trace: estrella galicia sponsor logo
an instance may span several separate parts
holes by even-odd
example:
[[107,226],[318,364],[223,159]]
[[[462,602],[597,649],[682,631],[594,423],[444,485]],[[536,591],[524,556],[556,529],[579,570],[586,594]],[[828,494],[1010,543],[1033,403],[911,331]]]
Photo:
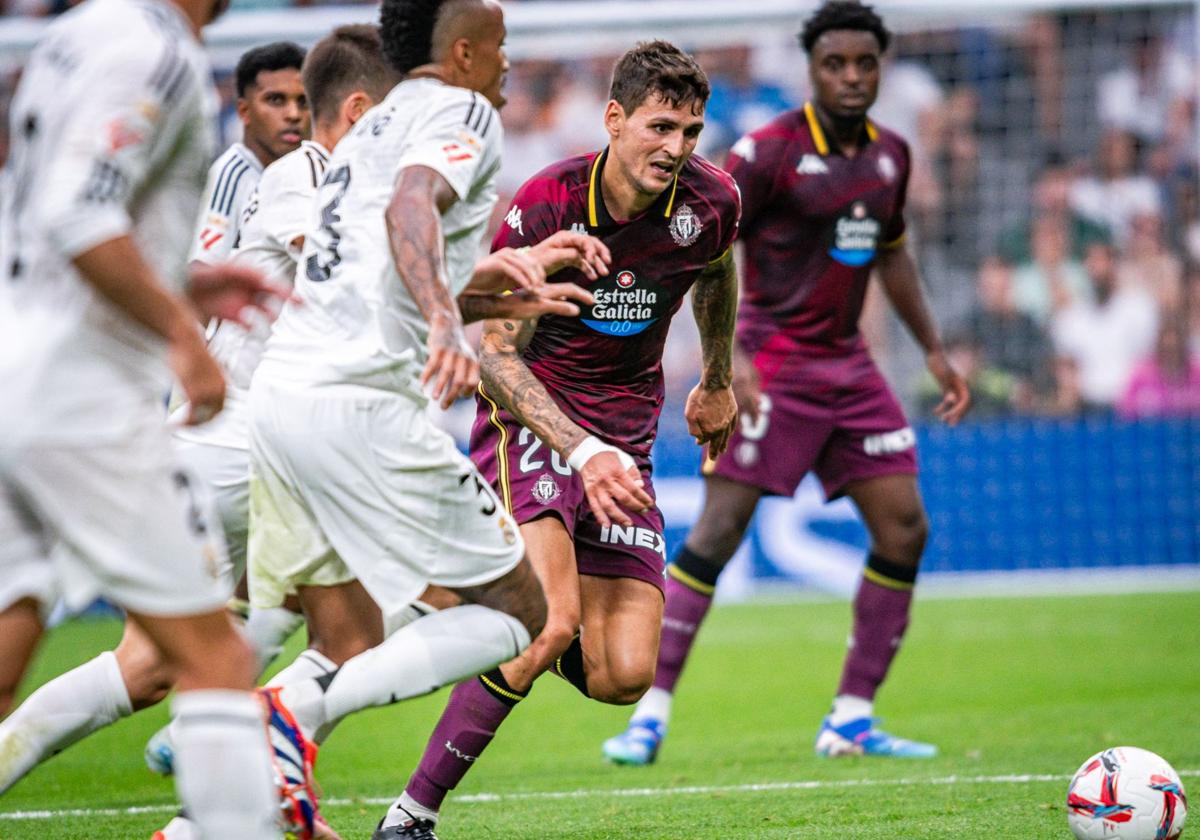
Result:
[[669,230],[673,240],[680,247],[686,247],[695,243],[699,237],[703,228],[699,216],[686,204],[681,204],[674,213],[670,221]]
[[594,304],[584,312],[581,321],[591,329],[604,334],[616,336],[632,336],[640,333],[657,321],[660,316],[660,302],[664,295],[630,270],[617,270],[590,288],[594,298]]
[[829,253],[835,260],[847,266],[858,267],[864,266],[873,260],[877,249],[882,225],[875,219],[870,217],[866,206],[862,201],[856,201],[851,207],[848,215],[840,217],[836,222],[833,246]]
[[912,428],[907,426],[899,430],[872,435],[865,437],[863,443],[864,453],[870,456],[874,456],[898,453],[912,449],[916,442],[915,434]]
[[638,526],[628,526],[613,525],[601,528],[600,542],[615,545],[625,545],[649,549],[658,553],[665,558],[665,541],[662,535],[651,529]]

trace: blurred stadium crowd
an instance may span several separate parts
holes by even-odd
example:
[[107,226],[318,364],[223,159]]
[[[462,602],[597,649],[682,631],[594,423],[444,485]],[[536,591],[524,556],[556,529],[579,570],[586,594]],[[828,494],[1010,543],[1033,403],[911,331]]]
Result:
[[[899,29],[872,118],[909,138],[915,157],[908,198],[910,236],[954,360],[972,382],[978,418],[1019,415],[1070,416],[1097,411],[1130,417],[1200,414],[1200,74],[1196,60],[1194,5],[1016,16],[1002,25],[952,25]],[[567,61],[516,61],[510,74],[504,116],[507,137],[497,224],[511,194],[531,173],[556,159],[602,146],[601,119],[613,55]],[[783,37],[697,53],[714,85],[700,151],[718,162],[739,136],[807,98],[802,51]],[[935,405],[939,395],[914,346],[881,300],[869,300],[862,324],[870,345],[909,408],[920,414]],[[664,362],[671,399],[680,399],[695,381],[698,340],[683,307]],[[71,5],[70,0],[3,0],[6,14],[52,15]],[[222,76],[226,140],[237,139],[232,78]],[[11,65],[0,70],[0,107],[4,112],[20,69]],[[317,4],[311,0],[235,0],[234,9]],[[0,161],[8,148],[0,131]]]

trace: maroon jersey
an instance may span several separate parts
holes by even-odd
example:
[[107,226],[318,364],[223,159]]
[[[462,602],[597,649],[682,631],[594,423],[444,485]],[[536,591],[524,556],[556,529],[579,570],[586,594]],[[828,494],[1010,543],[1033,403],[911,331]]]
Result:
[[[601,196],[600,181],[608,151],[563,160],[541,171],[521,187],[494,241],[493,249],[534,245],[561,230],[585,231],[603,240],[612,253],[611,273],[592,282],[574,268],[555,274],[554,282],[574,282],[591,290],[596,301],[576,318],[543,316],[521,357],[565,414],[591,434],[636,456],[649,456],[664,396],[662,354],[671,318],[700,273],[730,248],[737,232],[740,204],[737,189],[730,176],[698,156],[692,156],[668,189],[641,215],[624,223],[613,220]],[[480,411],[490,410],[482,401]]]
[[818,121],[810,103],[802,109],[790,111],[738,141],[732,149],[727,166],[741,190],[743,202],[741,237],[746,247],[742,298],[739,308],[738,337],[746,351],[776,356],[825,355],[862,348],[857,325],[870,273],[878,250],[897,247],[903,242],[905,227],[903,214],[910,163],[909,147],[901,137],[868,121],[865,128],[869,140],[852,159],[839,154]]

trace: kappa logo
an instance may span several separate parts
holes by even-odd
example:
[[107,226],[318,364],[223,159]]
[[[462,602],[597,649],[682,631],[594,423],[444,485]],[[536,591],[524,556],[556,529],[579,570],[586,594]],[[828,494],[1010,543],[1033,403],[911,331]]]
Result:
[[622,288],[631,288],[636,282],[636,278],[632,271],[624,270],[619,273],[616,278],[616,284]]
[[686,204],[681,204],[676,210],[672,217],[669,228],[673,240],[680,247],[688,247],[697,241],[703,229],[699,216]]
[[555,478],[548,473],[543,473],[537,480],[531,489],[531,493],[534,499],[540,504],[544,506],[554,501],[561,495],[561,491]]
[[665,542],[663,536],[652,529],[636,526],[625,527],[616,525],[601,528],[600,542],[614,545],[626,545],[649,549],[658,553],[665,558]]
[[804,154],[796,168],[796,173],[807,175],[822,175],[829,173],[828,167],[818,155],[810,154]]
[[514,204],[510,209],[504,220],[506,224],[520,235],[524,235],[523,228],[522,210]]
[[571,224],[569,229],[571,233],[574,233],[583,235],[587,233],[586,225],[581,222],[576,222]]
[[739,139],[732,147],[730,152],[748,163],[754,163],[756,154],[756,143],[753,137],[747,135]]

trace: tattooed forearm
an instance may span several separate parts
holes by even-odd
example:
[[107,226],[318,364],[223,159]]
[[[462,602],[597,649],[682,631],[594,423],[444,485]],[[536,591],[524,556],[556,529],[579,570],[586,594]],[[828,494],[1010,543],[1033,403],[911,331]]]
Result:
[[452,191],[441,175],[425,167],[410,167],[401,174],[391,201],[384,215],[392,258],[399,274],[417,306],[428,322],[438,319],[459,320],[458,308],[443,280],[444,268],[441,218],[442,204],[447,202],[446,193]]
[[497,297],[489,295],[463,294],[457,298],[458,308],[464,324],[496,317],[500,314],[501,302]]
[[700,334],[702,350],[702,370],[701,383],[704,388],[711,390],[728,387],[732,379],[732,358],[737,302],[737,278],[732,249],[708,266],[695,283],[692,292],[693,313]]
[[507,409],[530,431],[565,458],[587,437],[587,432],[568,418],[554,402],[540,381],[535,378],[519,355],[531,337],[536,324],[533,320],[519,321],[488,321],[482,338],[480,360],[482,384],[489,396]]

